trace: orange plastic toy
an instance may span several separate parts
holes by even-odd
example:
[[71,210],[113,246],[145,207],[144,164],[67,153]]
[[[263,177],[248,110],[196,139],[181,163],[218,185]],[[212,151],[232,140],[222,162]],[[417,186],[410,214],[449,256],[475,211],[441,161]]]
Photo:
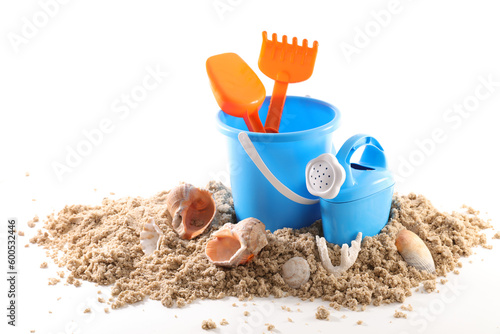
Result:
[[282,42],[277,42],[277,35],[274,33],[271,40],[267,40],[267,34],[264,30],[263,35],[263,41],[259,61],[259,69],[266,75],[275,81],[269,109],[265,124],[265,132],[278,133],[283,107],[285,102],[288,83],[293,83],[305,81],[312,75],[317,54],[318,42],[314,41],[312,48],[309,48],[307,39],[303,39],[302,46],[298,45],[296,36],[292,40],[292,44],[288,44],[286,34],[282,38]]
[[207,71],[210,81],[212,90],[218,104],[223,111],[231,116],[244,118],[246,124],[249,130],[253,132],[266,132],[258,115],[258,111],[264,100],[266,95],[265,89],[261,81],[255,73],[244,61],[241,57],[234,53],[226,53],[213,56],[207,59],[206,66]]

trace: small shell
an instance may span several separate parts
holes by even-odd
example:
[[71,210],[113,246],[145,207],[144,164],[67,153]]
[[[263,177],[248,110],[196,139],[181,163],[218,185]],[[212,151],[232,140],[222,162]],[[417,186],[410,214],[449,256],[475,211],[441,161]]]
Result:
[[191,239],[201,234],[210,224],[214,218],[216,213],[216,206],[215,201],[211,193],[207,190],[197,188],[189,184],[182,184],[172,189],[167,196],[167,207],[169,212],[172,217],[172,226],[182,239]]
[[150,218],[146,224],[145,222],[143,229],[140,234],[140,243],[143,251],[145,255],[149,255],[158,249],[158,244],[159,238],[162,233],[161,231],[155,223],[154,219]]
[[265,225],[257,219],[253,218],[247,218],[236,224],[227,223],[212,235],[214,238],[207,243],[205,252],[210,262],[220,266],[229,267],[234,267],[246,263],[259,253],[261,249],[267,245],[267,239],[265,231]]
[[289,286],[293,288],[299,288],[309,280],[310,274],[310,268],[307,260],[302,257],[293,257],[286,262],[282,267],[282,277]]
[[429,250],[423,240],[414,233],[408,230],[401,230],[398,234],[396,240],[396,246],[399,252],[407,263],[412,266],[419,270],[426,271],[430,273],[435,273],[435,264],[431,254]]

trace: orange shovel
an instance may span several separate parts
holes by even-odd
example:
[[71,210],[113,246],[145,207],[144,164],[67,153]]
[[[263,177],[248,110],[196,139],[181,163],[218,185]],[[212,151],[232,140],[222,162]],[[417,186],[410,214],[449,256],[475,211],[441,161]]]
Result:
[[296,36],[292,40],[292,44],[288,44],[286,34],[282,38],[282,42],[277,42],[277,35],[274,33],[271,40],[267,40],[267,34],[264,30],[263,35],[263,41],[259,61],[259,68],[263,73],[275,81],[271,100],[268,113],[265,124],[265,130],[269,133],[278,133],[283,107],[285,102],[288,83],[293,83],[305,81],[312,75],[317,54],[318,42],[314,41],[312,48],[309,48],[307,39],[303,39],[302,46],[298,45]]
[[226,53],[213,56],[207,59],[206,66],[207,71],[210,81],[212,90],[218,104],[223,111],[231,116],[244,118],[246,124],[249,130],[253,132],[265,132],[264,128],[260,119],[258,112],[265,98],[266,94],[263,84],[255,73],[237,54],[231,53]]

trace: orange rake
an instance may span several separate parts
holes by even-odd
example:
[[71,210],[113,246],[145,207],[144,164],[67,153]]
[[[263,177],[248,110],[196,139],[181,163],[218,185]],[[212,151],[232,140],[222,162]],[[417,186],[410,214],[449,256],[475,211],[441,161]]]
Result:
[[317,54],[318,42],[314,41],[312,48],[309,48],[307,39],[303,39],[302,46],[298,45],[296,36],[292,38],[292,44],[287,44],[287,36],[283,34],[282,42],[278,42],[276,33],[272,33],[272,40],[267,40],[267,32],[263,31],[263,41],[258,65],[261,71],[267,76],[275,81],[271,100],[265,124],[265,130],[269,133],[278,133],[280,124],[282,111],[285,101],[287,88],[289,83],[295,83],[307,80],[312,74]]

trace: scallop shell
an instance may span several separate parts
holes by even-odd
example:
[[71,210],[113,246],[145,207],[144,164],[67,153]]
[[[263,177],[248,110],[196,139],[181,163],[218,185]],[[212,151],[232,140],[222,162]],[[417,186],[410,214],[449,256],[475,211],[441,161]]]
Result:
[[147,223],[144,224],[143,229],[140,234],[140,243],[143,251],[145,255],[149,255],[158,249],[159,238],[162,233],[161,231],[155,223],[154,219],[150,218]]
[[396,240],[396,246],[399,252],[407,263],[412,266],[419,270],[426,271],[430,273],[435,273],[435,264],[431,254],[429,250],[426,245],[420,237],[414,233],[408,230],[401,230],[398,234]]
[[209,241],[206,246],[205,252],[209,260],[216,265],[227,267],[235,267],[241,264],[245,264],[261,251],[260,250],[268,244],[265,229],[265,225],[256,218],[247,218],[236,224],[228,223],[222,226],[219,230],[211,235],[216,238]]
[[293,257],[286,262],[282,267],[282,277],[289,286],[293,288],[299,288],[309,280],[310,274],[310,267],[306,259],[302,257]]
[[191,239],[203,233],[210,224],[214,218],[216,213],[216,206],[215,201],[211,193],[207,190],[197,188],[190,184],[181,184],[170,191],[167,197],[167,207],[169,212],[172,217],[172,226],[182,239]]

